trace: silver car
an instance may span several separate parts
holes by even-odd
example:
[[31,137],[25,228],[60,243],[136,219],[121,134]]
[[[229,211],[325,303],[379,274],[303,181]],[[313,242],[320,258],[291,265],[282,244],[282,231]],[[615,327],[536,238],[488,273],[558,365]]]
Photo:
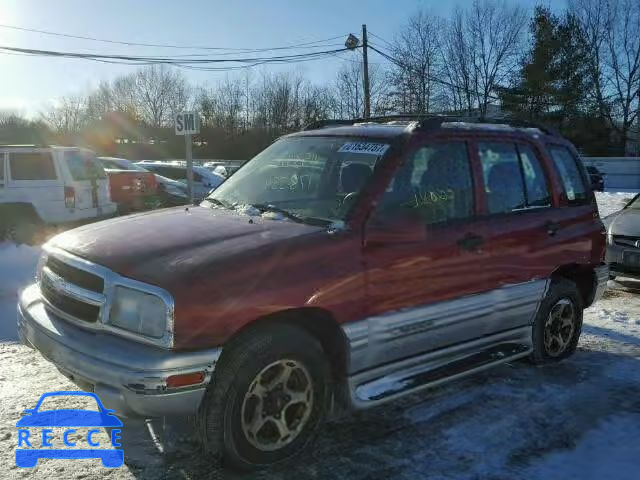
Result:
[[637,194],[623,209],[605,219],[607,227],[607,240],[606,261],[610,266],[610,278],[613,279],[617,276],[622,276],[640,279],[640,194]]

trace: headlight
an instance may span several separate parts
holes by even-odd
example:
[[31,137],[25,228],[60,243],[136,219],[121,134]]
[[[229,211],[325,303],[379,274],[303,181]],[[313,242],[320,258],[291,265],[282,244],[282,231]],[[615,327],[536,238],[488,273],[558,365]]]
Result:
[[164,337],[169,327],[167,321],[169,314],[168,307],[162,299],[155,295],[121,286],[116,286],[110,311],[109,322],[112,326],[116,327],[145,336],[158,339]]

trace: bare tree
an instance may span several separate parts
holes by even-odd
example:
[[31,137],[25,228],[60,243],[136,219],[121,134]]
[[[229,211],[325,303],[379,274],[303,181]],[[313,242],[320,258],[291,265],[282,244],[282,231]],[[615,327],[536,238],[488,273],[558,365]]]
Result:
[[526,11],[520,6],[507,4],[504,0],[475,0],[466,15],[466,25],[470,60],[473,67],[472,74],[472,89],[475,95],[478,108],[481,116],[486,115],[488,106],[494,96],[496,87],[505,83],[517,66],[522,49],[522,41],[528,18]]
[[[139,114],[146,123],[152,127],[162,127],[170,124],[174,113],[186,107],[189,100],[189,87],[182,74],[163,65],[154,65],[138,70],[135,74],[135,85],[133,91],[134,98]],[[124,86],[129,87],[128,81],[123,80]]]
[[450,101],[450,105],[454,111],[465,111],[470,115],[474,105],[473,74],[474,67],[470,47],[470,42],[465,24],[465,13],[460,7],[456,7],[448,24],[441,44],[442,70],[443,76],[447,84],[447,89]]
[[[334,104],[333,108],[337,117],[348,118],[359,118],[363,116],[364,106],[363,72],[361,60],[346,62],[338,72],[337,76],[334,83]],[[388,109],[387,95],[388,91],[387,85],[384,78],[384,73],[379,65],[370,65],[369,74],[371,105],[371,110],[374,115],[384,114]]]
[[81,95],[67,96],[61,98],[57,103],[53,105],[45,112],[41,113],[42,119],[54,130],[61,133],[72,133],[80,131],[85,124],[87,119],[86,114],[86,101]]
[[592,94],[598,105],[601,116],[607,119],[613,128],[620,136],[622,149],[626,148],[632,125],[638,118],[640,110],[640,3],[635,0],[574,0],[570,5],[571,11],[579,21],[584,39],[588,46],[588,62],[592,88]]
[[390,73],[390,79],[393,86],[396,108],[404,112],[425,113],[433,110],[435,97],[441,85],[439,75],[441,66],[440,39],[444,26],[443,20],[425,10],[420,10],[409,18],[407,23],[396,37],[392,45],[392,54],[400,62],[393,67]]

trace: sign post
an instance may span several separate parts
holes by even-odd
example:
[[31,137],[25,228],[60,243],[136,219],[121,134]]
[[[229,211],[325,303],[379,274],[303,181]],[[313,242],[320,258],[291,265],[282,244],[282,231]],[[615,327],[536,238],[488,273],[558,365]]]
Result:
[[187,182],[189,203],[193,203],[194,198],[193,191],[193,170],[192,147],[192,135],[200,133],[200,119],[198,113],[194,111],[190,112],[182,112],[175,115],[175,131],[176,135],[185,135],[186,157],[186,162]]

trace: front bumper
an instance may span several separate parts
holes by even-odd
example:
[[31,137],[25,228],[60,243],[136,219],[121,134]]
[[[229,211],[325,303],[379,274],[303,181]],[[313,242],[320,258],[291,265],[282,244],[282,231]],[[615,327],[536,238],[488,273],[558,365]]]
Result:
[[[106,333],[98,333],[83,329],[55,316],[45,308],[36,284],[23,291],[18,306],[18,333],[23,343],[37,350],[66,376],[83,389],[95,392],[106,407],[114,409],[117,414],[127,417],[140,417],[149,418],[161,416],[194,414],[199,406],[221,352],[220,348],[181,353],[142,344]],[[166,383],[169,376],[204,371],[204,380],[200,385],[184,388],[168,388]]]
[[640,279],[640,268],[636,266],[625,265],[623,258],[623,254],[625,251],[636,250],[631,247],[627,247],[615,244],[609,244],[608,242],[606,252],[606,262],[610,268],[610,274],[613,276],[622,276],[631,278]]
[[594,268],[595,276],[593,294],[593,298],[587,303],[590,305],[596,302],[601,299],[607,287],[607,283],[609,279],[610,270],[608,264],[602,264]]

